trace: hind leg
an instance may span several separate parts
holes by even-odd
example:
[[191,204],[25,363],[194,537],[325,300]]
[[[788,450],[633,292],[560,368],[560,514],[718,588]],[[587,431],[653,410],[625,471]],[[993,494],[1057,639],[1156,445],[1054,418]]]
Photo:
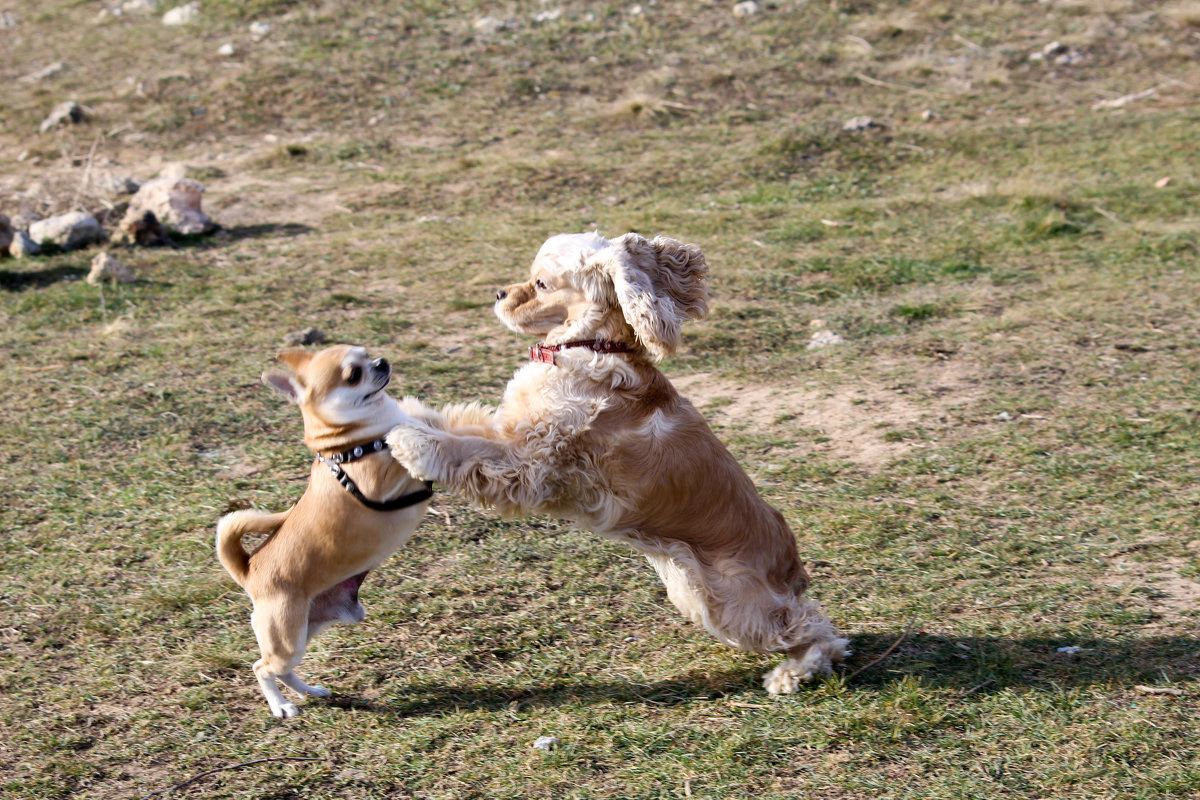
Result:
[[285,699],[278,687],[278,680],[300,693],[328,697],[328,690],[308,686],[295,675],[294,669],[302,660],[306,645],[308,621],[308,599],[303,597],[272,597],[256,601],[252,617],[252,624],[262,656],[253,666],[256,678],[274,716],[286,719],[298,715],[299,711],[295,705]]

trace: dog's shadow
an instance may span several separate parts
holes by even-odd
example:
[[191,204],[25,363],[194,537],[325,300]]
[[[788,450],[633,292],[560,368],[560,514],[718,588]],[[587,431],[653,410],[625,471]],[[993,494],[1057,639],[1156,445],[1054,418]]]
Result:
[[[853,637],[854,654],[837,672],[849,691],[888,692],[900,681],[916,679],[923,686],[960,698],[1009,690],[1044,691],[1102,683],[1132,686],[1200,677],[1200,638],[1167,636],[1118,642],[1090,639],[1082,634],[1037,638],[970,637],[956,638],[897,632],[893,634],[863,634]],[[762,694],[755,704],[776,701],[761,692],[761,675],[767,668],[756,658],[754,666],[719,672],[693,672],[648,684],[579,678],[517,686],[462,686],[429,681],[410,682],[401,701],[380,703],[336,694],[324,703],[337,707],[400,716],[441,715],[469,709],[491,711],[504,709],[614,703],[667,707],[732,696]],[[818,680],[801,688],[794,698],[816,697],[822,684]]]

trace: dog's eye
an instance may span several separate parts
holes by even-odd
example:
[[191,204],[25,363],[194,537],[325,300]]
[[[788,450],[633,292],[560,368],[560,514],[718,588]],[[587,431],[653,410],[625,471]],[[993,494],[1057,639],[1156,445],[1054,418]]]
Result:
[[547,291],[550,289],[545,282],[538,278],[535,282],[535,287],[540,291]]
[[350,370],[347,376],[346,380],[349,385],[355,385],[359,383],[362,377],[362,369],[358,366],[353,366]]

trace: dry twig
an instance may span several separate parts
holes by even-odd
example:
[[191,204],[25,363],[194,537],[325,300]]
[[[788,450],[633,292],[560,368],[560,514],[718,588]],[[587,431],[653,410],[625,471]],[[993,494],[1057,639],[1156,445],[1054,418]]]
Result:
[[914,627],[916,622],[916,617],[911,619],[903,632],[882,655],[852,673],[846,680],[847,684],[861,673],[875,666],[888,658],[909,635]]
[[171,786],[150,793],[144,796],[142,800],[167,793],[184,787],[203,778],[216,773],[238,769],[253,765],[272,762],[290,761],[311,762],[325,760],[317,758],[291,757],[273,757],[254,760],[217,768],[201,773]]

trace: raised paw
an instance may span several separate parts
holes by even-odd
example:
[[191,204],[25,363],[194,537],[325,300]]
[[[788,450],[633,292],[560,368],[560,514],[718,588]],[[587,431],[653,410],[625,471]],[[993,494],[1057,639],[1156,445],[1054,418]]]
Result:
[[439,474],[436,455],[437,449],[437,440],[432,430],[425,424],[418,422],[412,424],[395,428],[385,438],[394,458],[398,461],[418,480],[444,481],[446,476]]

